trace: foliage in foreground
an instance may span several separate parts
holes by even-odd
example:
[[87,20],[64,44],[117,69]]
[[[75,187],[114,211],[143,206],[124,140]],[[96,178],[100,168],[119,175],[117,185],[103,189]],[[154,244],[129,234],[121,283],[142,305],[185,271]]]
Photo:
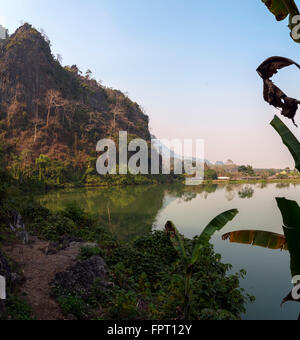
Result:
[[[77,319],[135,319],[165,320],[172,319],[184,319],[184,295],[185,287],[184,266],[165,231],[146,234],[129,243],[121,243],[109,232],[99,224],[97,218],[88,214],[75,204],[71,204],[61,211],[54,213],[41,206],[33,199],[24,199],[18,188],[9,188],[15,191],[15,195],[6,195],[0,208],[4,227],[6,219],[5,215],[12,209],[19,210],[25,220],[26,226],[30,233],[46,240],[57,241],[63,236],[68,235],[80,238],[85,241],[95,242],[100,246],[100,251],[93,247],[81,249],[80,259],[86,259],[92,256],[102,256],[108,265],[109,273],[109,280],[112,284],[110,288],[105,289],[95,280],[92,291],[89,297],[66,295],[58,291],[54,292],[55,296],[63,311],[67,315],[73,314]],[[227,275],[227,271],[231,269],[230,265],[222,264],[220,255],[215,254],[211,245],[207,245],[201,249],[199,258],[194,265],[191,283],[191,319],[239,319],[249,298],[239,286],[239,280],[245,276],[243,271],[234,275]],[[10,313],[17,319],[31,319],[30,310],[27,305],[15,299],[12,293]],[[183,239],[187,255],[191,256],[192,252],[199,240]]]
[[33,313],[31,307],[25,300],[25,299],[18,296],[12,293],[10,293],[9,295],[8,293],[7,304],[7,311],[9,316],[11,320],[26,321],[34,320]]
[[219,231],[230,221],[238,214],[238,210],[231,210],[223,213],[219,215],[213,220],[208,224],[198,239],[192,252],[192,256],[188,256],[184,245],[183,238],[173,223],[169,221],[166,225],[166,230],[173,246],[179,255],[181,259],[182,263],[184,267],[185,281],[185,290],[184,313],[184,320],[190,320],[191,304],[191,282],[194,269],[194,266],[198,261],[204,247],[209,244],[209,242],[215,232]]
[[[121,319],[130,320],[145,319],[154,320],[183,319],[184,315],[184,297],[185,285],[184,266],[179,256],[165,232],[154,232],[138,238],[130,243],[120,243],[112,238],[103,230],[102,235],[98,241],[101,245],[101,252],[109,268],[109,281],[113,284],[110,289],[105,290],[95,281],[92,295],[88,297],[67,295],[56,290],[54,293],[64,312],[70,313],[81,319],[91,318],[104,319]],[[244,270],[234,275],[225,275],[232,266],[222,264],[220,255],[215,254],[211,245],[207,245],[202,248],[200,256],[193,268],[194,272],[191,282],[191,319],[199,320],[208,319],[238,319],[245,310],[245,303],[253,298],[246,295],[243,290],[239,288],[239,280],[245,276]],[[192,250],[199,242],[199,238],[192,240],[184,239],[185,248],[188,254],[192,254]],[[95,255],[95,249],[82,249],[81,256],[84,259]],[[101,242],[103,236],[105,241]]]

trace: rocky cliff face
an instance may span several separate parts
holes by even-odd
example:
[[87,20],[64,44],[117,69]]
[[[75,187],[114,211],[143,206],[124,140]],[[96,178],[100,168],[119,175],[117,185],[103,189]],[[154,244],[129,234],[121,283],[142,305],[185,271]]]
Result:
[[45,154],[54,159],[71,161],[75,156],[77,161],[86,162],[88,156],[95,155],[95,146],[99,139],[117,134],[119,130],[127,131],[131,134],[150,140],[150,135],[148,126],[149,120],[139,106],[119,91],[104,87],[88,76],[83,76],[76,66],[64,67],[54,57],[51,53],[50,45],[46,38],[28,24],[21,27],[8,39],[0,44],[0,142],[6,149],[25,155],[26,161],[31,162],[41,154]]

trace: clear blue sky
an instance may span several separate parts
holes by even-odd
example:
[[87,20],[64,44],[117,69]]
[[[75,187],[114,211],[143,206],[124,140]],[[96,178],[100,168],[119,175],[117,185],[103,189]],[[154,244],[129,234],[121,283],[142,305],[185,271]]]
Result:
[[[273,55],[280,55],[292,58],[299,62],[300,45],[295,44],[290,38],[286,23],[277,23],[260,0],[223,0],[210,1],[188,0],[54,0],[50,1],[32,0],[0,0],[0,23],[4,24],[11,33],[19,26],[21,21],[28,22],[37,28],[43,28],[51,39],[54,54],[59,53],[63,56],[63,64],[77,64],[82,70],[91,69],[95,77],[106,85],[128,92],[130,97],[144,107],[150,117],[152,133],[161,138],[204,138],[206,145],[206,157],[212,161],[231,159],[240,164],[249,163],[257,167],[282,167],[294,165],[289,153],[282,145],[278,136],[268,124],[276,111],[262,100],[262,83],[255,71],[258,65],[266,58]],[[292,96],[300,98],[299,80],[300,74],[292,69],[281,72],[276,78],[279,85]],[[300,131],[293,129],[298,136]],[[300,125],[300,114],[297,120]]]

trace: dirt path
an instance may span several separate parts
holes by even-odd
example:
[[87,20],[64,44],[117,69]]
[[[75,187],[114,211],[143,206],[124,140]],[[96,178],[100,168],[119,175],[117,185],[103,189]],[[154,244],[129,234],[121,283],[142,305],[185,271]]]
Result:
[[20,265],[23,271],[24,276],[26,280],[21,290],[22,293],[26,293],[29,302],[32,307],[34,313],[38,320],[60,320],[64,319],[59,307],[55,301],[50,296],[50,287],[49,285],[57,273],[64,271],[74,264],[79,253],[81,245],[80,243],[72,243],[68,249],[60,251],[58,254],[52,255],[46,255],[44,250],[48,247],[48,243],[35,239],[32,244],[28,245],[17,244],[12,247],[8,247],[4,249],[7,255]]

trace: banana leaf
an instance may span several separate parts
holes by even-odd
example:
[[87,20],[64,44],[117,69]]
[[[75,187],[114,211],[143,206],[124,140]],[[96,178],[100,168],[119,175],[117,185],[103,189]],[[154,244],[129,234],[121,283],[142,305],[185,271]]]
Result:
[[276,115],[271,123],[271,124],[281,137],[283,141],[283,142],[287,147],[292,155],[295,161],[295,166],[300,172],[300,144],[298,140],[282,121],[281,121]]
[[282,214],[284,225],[283,229],[286,238],[291,259],[291,273],[293,277],[300,275],[300,208],[297,202],[288,200],[284,198],[277,198],[277,203],[280,210]]
[[278,21],[281,21],[285,19],[289,15],[293,16],[299,14],[299,11],[296,4],[294,0],[262,0],[263,3],[267,6],[271,13],[275,16]]
[[205,245],[208,244],[215,232],[220,231],[226,224],[234,219],[239,212],[237,209],[233,209],[235,210],[230,210],[223,213],[219,215],[213,220],[209,223],[200,236],[194,249],[192,256],[191,265],[195,264],[198,260],[201,248]]
[[181,235],[176,227],[173,222],[169,221],[168,220],[165,227],[166,231],[170,237],[170,239],[174,248],[178,253],[185,263],[186,265],[187,263],[187,257],[184,245],[184,243],[182,235]]
[[284,250],[288,250],[288,247],[286,237],[282,235],[270,232],[253,230],[244,230],[228,233],[223,235],[222,239],[225,240],[229,239],[231,243],[246,244],[265,248],[275,250],[279,249]]
[[297,202],[285,199],[286,198],[276,198],[277,204],[281,212],[283,220],[284,226],[289,229],[299,229],[300,231],[300,208]]

